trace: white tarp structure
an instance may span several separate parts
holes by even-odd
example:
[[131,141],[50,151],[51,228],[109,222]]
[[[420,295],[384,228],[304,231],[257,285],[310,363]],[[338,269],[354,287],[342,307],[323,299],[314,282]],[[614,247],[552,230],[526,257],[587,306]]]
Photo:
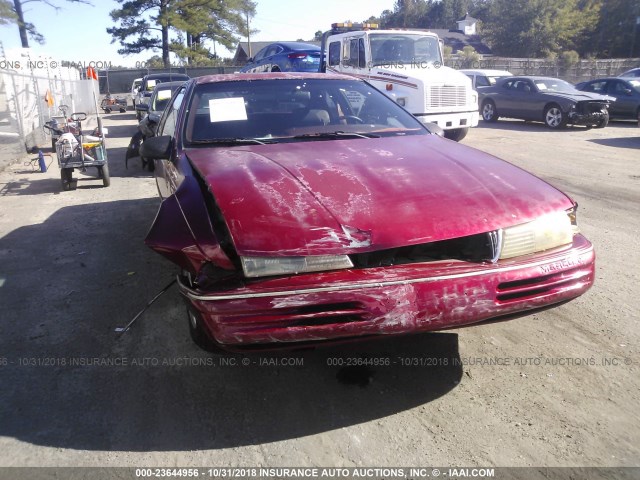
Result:
[[33,147],[45,147],[50,144],[44,133],[43,125],[54,116],[62,115],[59,108],[62,104],[68,106],[68,115],[74,112],[85,112],[88,116],[87,122],[83,122],[83,129],[91,128],[97,124],[99,93],[99,85],[97,80],[81,80],[79,70],[72,68],[50,68],[58,63],[53,60],[32,60],[28,58],[19,60],[3,59],[0,63],[0,169]]

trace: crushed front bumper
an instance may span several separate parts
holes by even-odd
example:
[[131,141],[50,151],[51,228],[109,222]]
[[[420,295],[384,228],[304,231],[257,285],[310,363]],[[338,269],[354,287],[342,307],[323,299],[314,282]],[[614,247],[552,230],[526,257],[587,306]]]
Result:
[[476,264],[459,261],[443,261],[377,268],[347,270],[269,279],[229,291],[205,292],[192,289],[180,281],[180,290],[212,339],[221,344],[232,345],[267,344],[277,342],[312,342],[379,334],[395,334],[452,328],[507,315],[512,316],[572,299],[582,294],[593,285],[595,273],[595,253],[589,241],[581,235],[575,235],[573,245],[551,251],[496,263]]

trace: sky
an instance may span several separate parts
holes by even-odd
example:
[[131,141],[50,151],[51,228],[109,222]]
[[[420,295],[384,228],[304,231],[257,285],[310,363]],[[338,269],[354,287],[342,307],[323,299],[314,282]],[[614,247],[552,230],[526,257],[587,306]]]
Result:
[[[64,60],[80,62],[100,62],[131,67],[135,67],[137,62],[142,62],[158,52],[149,51],[138,55],[123,56],[117,53],[120,44],[111,42],[111,37],[105,29],[113,25],[108,12],[120,6],[113,0],[91,0],[94,6],[68,3],[63,0],[54,0],[55,4],[63,8],[58,12],[43,3],[28,3],[25,7],[25,20],[34,24],[39,32],[44,35],[46,42],[43,46],[31,41],[32,57],[49,56],[59,61]],[[251,23],[252,28],[260,31],[252,37],[252,41],[282,41],[312,38],[317,30],[329,30],[331,23],[348,20],[361,21],[373,15],[377,16],[386,9],[393,9],[394,0],[257,0],[257,12]],[[13,25],[0,26],[0,40],[8,57],[21,46],[17,27]],[[231,57],[234,53],[218,48],[218,55]]]

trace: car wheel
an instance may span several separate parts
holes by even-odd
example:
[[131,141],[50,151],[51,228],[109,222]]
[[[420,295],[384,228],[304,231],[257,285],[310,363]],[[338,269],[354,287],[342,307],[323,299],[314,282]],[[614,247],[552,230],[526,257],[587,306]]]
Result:
[[595,123],[595,128],[604,128],[608,125],[609,121],[609,117],[610,118],[608,113],[606,113],[600,120],[596,125]]
[[208,352],[221,353],[222,351],[218,345],[213,341],[211,339],[204,329],[201,323],[202,321],[200,316],[191,309],[187,308],[188,323],[190,335],[195,344],[202,349]]
[[547,107],[544,112],[544,121],[547,126],[552,129],[557,129],[564,128],[567,123],[567,118],[560,107],[556,104],[552,104]]
[[108,165],[106,162],[104,165],[100,166],[97,167],[99,177],[102,178],[103,182],[103,186],[106,187],[110,186],[110,177]]
[[496,122],[499,118],[495,104],[492,100],[488,100],[483,103],[481,111],[482,117],[484,121],[491,122]]
[[445,137],[451,140],[458,142],[465,138],[468,133],[469,129],[468,127],[464,128],[461,128],[446,130],[444,132]]
[[271,70],[271,72],[281,72],[280,68],[276,66],[274,66]]

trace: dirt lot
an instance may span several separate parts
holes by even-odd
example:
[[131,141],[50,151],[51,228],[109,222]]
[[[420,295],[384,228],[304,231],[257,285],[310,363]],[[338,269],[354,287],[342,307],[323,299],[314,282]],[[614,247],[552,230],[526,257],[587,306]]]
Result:
[[[16,165],[0,175],[0,466],[305,466],[439,465],[444,466],[631,466],[640,464],[640,331],[639,327],[640,129],[629,123],[614,123],[602,130],[571,129],[553,133],[540,124],[504,121],[474,129],[463,142],[509,160],[561,188],[580,202],[579,221],[581,229],[596,246],[598,263],[596,286],[586,295],[558,308],[511,321],[437,333],[272,357],[213,357],[195,348],[188,336],[184,307],[175,287],[162,296],[127,334],[117,340],[113,329],[128,322],[176,274],[172,266],[141,243],[158,207],[154,180],[136,164],[124,170],[124,150],[134,129],[133,113],[109,115],[112,186],[103,189],[99,180],[80,174],[77,191],[61,192],[58,169],[54,162],[47,173],[32,172],[29,166]],[[363,356],[390,360],[391,365],[375,367],[351,381],[336,364]]]

